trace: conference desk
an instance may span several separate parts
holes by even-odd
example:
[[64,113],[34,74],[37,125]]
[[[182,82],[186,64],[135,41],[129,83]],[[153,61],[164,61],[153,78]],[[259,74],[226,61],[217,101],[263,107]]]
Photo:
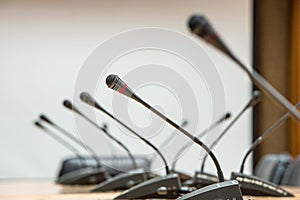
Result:
[[[87,193],[93,186],[65,186],[57,185],[51,180],[0,180],[0,200],[95,200],[112,199],[120,193],[118,192],[96,193]],[[274,199],[287,200],[295,199],[293,200],[300,200],[300,188],[286,188],[297,196],[294,198],[285,198],[263,197],[244,197],[253,200],[270,200]]]

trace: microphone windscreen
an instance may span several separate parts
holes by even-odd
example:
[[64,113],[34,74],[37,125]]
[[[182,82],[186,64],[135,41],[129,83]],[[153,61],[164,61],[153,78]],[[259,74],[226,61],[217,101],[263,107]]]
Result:
[[63,104],[65,107],[70,109],[73,110],[73,105],[72,104],[69,100],[65,100],[64,99]]
[[189,27],[193,33],[197,35],[207,42],[214,46],[214,47],[218,49],[227,55],[230,56],[232,55],[230,51],[219,37],[214,29],[204,15],[193,15],[189,20]]
[[39,123],[41,122],[35,121],[34,124],[35,125],[40,128],[43,129],[44,129],[43,125],[41,124]]
[[198,35],[204,39],[213,35],[215,35],[215,31],[214,30],[210,25],[208,21],[205,17],[206,16],[200,15],[194,15],[190,18],[189,22],[189,26],[191,30],[193,33]]
[[230,118],[231,117],[231,113],[228,112],[228,114],[227,112],[224,118],[226,120]]
[[108,87],[116,91],[129,97],[132,97],[134,94],[134,92],[129,88],[125,82],[116,75],[109,75],[106,79],[106,83]]
[[50,121],[50,119],[43,114],[41,114],[40,117],[40,119],[48,123],[53,125],[53,123],[54,122]]
[[80,99],[84,102],[92,106],[95,106],[95,100],[90,94],[86,92],[82,92],[80,95]]

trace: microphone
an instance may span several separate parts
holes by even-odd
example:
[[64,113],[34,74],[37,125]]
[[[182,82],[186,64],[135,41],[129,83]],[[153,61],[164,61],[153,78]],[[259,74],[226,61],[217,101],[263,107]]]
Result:
[[[290,112],[288,112],[284,115],[269,128],[260,136],[256,139],[252,145],[246,153],[243,159],[242,163],[240,167],[240,173],[243,173],[244,171],[244,166],[247,159],[251,152],[253,152],[253,150],[267,138],[273,130],[277,127],[289,117]],[[300,105],[300,102],[299,101],[296,105],[297,109]]]
[[[194,142],[200,146],[206,151],[213,161],[217,170],[218,177],[220,183],[216,184],[211,187],[204,188],[203,187],[201,191],[197,190],[181,197],[181,199],[192,198],[214,199],[219,198],[231,199],[233,198],[237,199],[242,200],[242,195],[237,181],[232,181],[228,182],[227,180],[225,183],[222,170],[220,165],[216,157],[209,147],[196,137],[195,137],[184,129],[182,128],[170,119],[154,108],[147,103],[135,94],[117,75],[109,75],[106,79],[106,83],[108,87],[135,100],[153,112],[169,124],[192,140]],[[118,198],[122,198],[127,197],[128,192],[126,192],[118,196]]]
[[[271,132],[290,116],[290,112],[288,112],[277,121],[260,136],[257,138],[246,153],[241,164],[239,173],[233,172],[232,171],[231,178],[231,179],[235,179],[239,181],[243,192],[243,194],[255,196],[266,196],[287,197],[291,197],[295,196],[291,193],[280,187],[276,184],[270,182],[257,177],[243,174],[244,170],[244,166],[246,161],[248,157],[258,145],[262,143],[271,133]],[[300,102],[298,102],[295,107],[297,108],[300,106]]]
[[56,182],[59,184],[68,185],[81,185],[94,184],[99,183],[105,180],[109,177],[108,173],[102,168],[95,169],[90,167],[86,166],[83,165],[82,158],[76,148],[75,148],[67,142],[62,138],[55,134],[47,128],[37,121],[35,121],[34,124],[35,125],[41,129],[51,137],[68,149],[75,154],[75,155],[79,160],[80,163],[83,168],[77,169],[60,176],[58,178]]
[[154,150],[161,158],[165,166],[166,175],[167,174],[171,173],[170,172],[168,165],[164,157],[161,152],[157,149],[157,147],[153,145],[150,141],[147,140],[125,124],[117,118],[111,114],[100,105],[91,95],[86,92],[82,92],[80,95],[80,99],[84,102],[101,111],[108,115],[109,117],[113,119],[124,127],[140,139]]
[[106,128],[101,127],[85,115],[80,111],[68,100],[64,100],[63,103],[63,105],[67,108],[71,110],[82,117],[93,125],[98,129],[102,131],[107,136],[114,141],[127,152],[132,162],[134,169],[137,169],[137,165],[136,164],[135,159],[130,151],[123,143],[108,132]]
[[[200,171],[196,171],[193,180],[188,181],[183,184],[191,187],[192,186],[197,188],[201,188],[203,187],[217,182],[217,177],[211,174],[207,173],[204,172],[204,169],[207,158],[207,154],[206,154],[203,159],[200,169]],[[253,107],[258,103],[261,101],[262,97],[261,93],[257,90],[255,90],[251,99],[250,100],[243,108],[238,114],[223,131],[214,141],[210,146],[210,149],[213,149],[217,144],[229,130],[245,112],[248,109]]]
[[[222,138],[228,131],[237,121],[245,112],[248,109],[253,107],[258,103],[261,101],[262,97],[261,93],[257,90],[255,90],[252,97],[248,103],[246,105],[238,114],[230,123],[218,137],[211,145],[210,148],[213,149]],[[207,157],[207,154],[203,159],[200,172],[201,171],[202,173],[204,170],[205,165]]]
[[218,49],[230,58],[237,64],[247,73],[249,77],[257,87],[258,87],[262,90],[264,90],[276,100],[287,110],[292,113],[292,114],[299,122],[300,118],[300,114],[296,107],[295,107],[281,94],[268,82],[257,72],[252,68],[252,72],[235,56],[233,54],[221,39],[216,33],[214,29],[207,19],[202,15],[195,15],[190,18],[189,23],[189,27],[192,33],[193,33],[201,38],[213,46]]
[[223,172],[222,171],[219,163],[217,159],[214,154],[210,151],[209,147],[205,145],[202,141],[195,137],[184,129],[183,129],[178,125],[167,117],[165,116],[157,110],[148,104],[135,94],[117,75],[109,75],[106,79],[106,83],[108,87],[135,100],[140,103],[144,106],[149,109],[160,117],[172,126],[181,132],[189,138],[200,146],[209,154],[213,161],[216,167],[220,183],[221,182],[225,181],[224,180]]
[[94,150],[86,144],[82,142],[82,141],[75,137],[64,129],[55,123],[46,116],[47,115],[41,114],[40,117],[40,119],[46,122],[52,126],[57,130],[60,132],[75,143],[86,149],[86,150],[90,155],[96,162],[98,167],[101,167],[102,165],[100,161],[101,159],[97,156],[96,152],[92,151]]
[[[210,126],[204,130],[199,134],[195,137],[199,138],[203,137],[205,135],[210,131],[214,129],[216,127],[221,123],[230,118],[231,116],[231,114],[230,113],[226,113],[225,115],[220,118],[220,119],[215,122]],[[189,147],[190,143],[187,143],[178,150],[174,157],[175,158],[172,167],[172,171],[174,171],[177,163],[179,159],[178,160],[179,156],[183,153],[183,151]]]

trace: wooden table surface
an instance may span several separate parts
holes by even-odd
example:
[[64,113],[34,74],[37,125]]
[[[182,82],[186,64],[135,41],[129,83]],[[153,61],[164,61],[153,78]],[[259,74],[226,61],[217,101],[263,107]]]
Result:
[[[0,200],[95,200],[112,199],[120,193],[118,192],[96,193],[91,193],[87,192],[94,186],[63,186],[55,184],[53,181],[49,180],[0,180]],[[300,200],[300,188],[286,188],[297,196],[294,198],[285,198],[263,197],[245,197],[253,200],[270,200],[274,199],[287,200],[295,199],[293,200]]]

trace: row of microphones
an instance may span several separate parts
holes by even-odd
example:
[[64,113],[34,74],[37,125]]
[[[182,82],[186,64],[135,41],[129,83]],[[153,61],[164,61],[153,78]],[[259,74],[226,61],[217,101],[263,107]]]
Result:
[[41,120],[47,123],[53,127],[58,131],[75,143],[84,148],[88,153],[96,162],[98,167],[102,166],[102,163],[99,161],[101,160],[94,150],[87,144],[82,141],[79,139],[75,137],[70,133],[60,126],[53,121],[49,119],[50,118],[43,114],[41,115],[40,116],[40,120]]
[[253,69],[250,71],[229,49],[218,35],[212,26],[206,18],[202,15],[193,15],[189,20],[189,27],[192,33],[198,36],[213,46],[218,49],[230,58],[236,63],[247,73],[249,77],[258,88],[265,91],[281,104],[287,110],[292,113],[292,114],[299,122],[300,118],[300,113],[295,106],[294,106],[281,94],[269,83],[257,72]]
[[105,128],[100,126],[88,117],[82,113],[79,109],[72,104],[71,101],[67,100],[64,100],[63,103],[63,105],[67,108],[80,116],[96,127],[98,129],[101,131],[108,137],[115,142],[122,148],[126,151],[132,162],[134,168],[137,169],[137,167],[135,159],[128,147],[122,142],[114,136],[108,132]]
[[[79,160],[81,166],[79,169],[63,174],[57,178],[56,182],[59,184],[66,185],[77,185],[96,184],[105,180],[109,178],[109,175],[99,162],[100,162],[99,158],[97,156],[96,160],[98,164],[96,167],[91,167],[87,164],[84,161],[84,157],[80,155],[80,152],[70,143],[66,140],[59,136],[43,125],[39,121],[35,121],[34,124],[35,125],[46,133],[58,142],[75,154],[75,155]],[[47,122],[50,122],[43,114],[39,119],[45,121],[46,118]],[[73,141],[76,141],[75,137]]]
[[[200,189],[194,191],[182,196],[180,199],[234,199],[241,200],[243,199],[240,188],[238,182],[234,180],[228,181],[224,181],[223,173],[219,162],[215,155],[208,146],[199,139],[181,127],[169,118],[157,110],[134,93],[132,89],[129,88],[127,84],[120,79],[117,75],[109,75],[106,79],[106,83],[108,87],[112,89],[133,99],[147,108],[164,120],[166,122],[193,141],[195,143],[205,150],[209,156],[210,156],[214,163],[217,171],[219,182]],[[119,195],[116,199],[120,199],[137,198],[141,196],[133,196],[139,192],[137,191],[143,191],[147,190],[147,183],[144,183],[144,185],[139,185],[132,188],[126,191]],[[165,196],[171,198],[175,190],[166,188],[164,192]],[[173,196],[174,199],[178,197],[176,192],[176,197]]]
[[[63,162],[62,168],[57,179],[57,183],[67,185],[80,185],[91,184],[104,183],[105,186],[100,189],[107,191],[112,190],[120,190],[129,188],[136,184],[149,179],[155,177],[152,173],[147,173],[143,171],[148,169],[148,167],[145,167],[143,162],[139,164],[141,168],[137,169],[135,163],[135,159],[126,147],[128,155],[129,154],[135,170],[129,179],[124,174],[126,173],[121,173],[117,170],[109,166],[113,163],[116,158],[110,159],[106,159],[107,163],[102,163],[101,160],[91,147],[84,143],[80,140],[75,137],[63,128],[51,120],[46,116],[42,114],[39,119],[40,121],[36,121],[34,124],[43,130],[56,140],[67,148],[75,154],[77,159],[81,165],[77,167],[77,163],[72,160],[67,160]],[[108,135],[110,139],[112,139],[122,146],[126,146],[122,142],[115,137],[111,135],[108,131],[106,127],[101,127],[94,122],[86,116],[68,100],[63,101],[64,106],[72,110],[76,113],[83,117],[99,129]],[[70,143],[66,140],[59,136],[54,134],[51,130],[42,125],[40,122],[45,122],[51,126],[71,141],[84,148],[96,162],[96,165],[88,161],[85,157],[80,155],[79,151]],[[114,185],[111,177],[110,179],[109,177],[114,175],[116,180],[119,176],[123,176],[122,181],[115,181]],[[124,170],[126,170],[126,164],[119,164],[123,166]],[[110,180],[109,184],[106,184],[108,179]],[[98,191],[97,189],[92,191]]]
[[[86,92],[82,92],[80,95],[80,99],[85,103],[101,111],[117,122],[128,130],[149,146],[160,156],[164,164],[166,173],[167,175],[171,173],[170,172],[167,162],[165,158],[156,146],[154,146],[151,142],[147,140],[139,134],[117,118],[110,113],[102,106],[97,102],[95,98],[93,98],[90,94]],[[103,186],[106,186],[104,182],[103,184],[101,184],[94,189],[94,191],[102,191]],[[146,180],[149,179],[149,175],[146,175],[149,173],[142,172],[141,175],[142,177],[146,177]],[[115,182],[119,182],[120,184],[120,180],[116,178],[115,178],[113,183],[111,180],[108,180],[109,183],[112,184]],[[145,178],[141,178],[140,181],[135,181],[135,185],[145,181]],[[136,176],[136,172],[135,174],[128,174],[128,176],[134,175],[135,176]],[[123,177],[122,175],[122,180],[124,179],[124,175]],[[151,179],[152,178],[154,177],[150,175]],[[126,178],[131,178],[129,177],[125,177]]]

